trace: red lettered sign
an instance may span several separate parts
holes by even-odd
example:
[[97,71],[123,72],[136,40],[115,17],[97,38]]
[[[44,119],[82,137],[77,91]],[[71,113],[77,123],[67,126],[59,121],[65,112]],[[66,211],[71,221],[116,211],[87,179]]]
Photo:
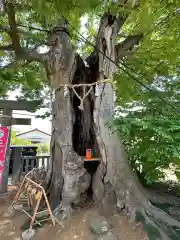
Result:
[[4,170],[5,160],[6,153],[8,140],[9,132],[9,128],[7,127],[2,127],[4,126],[0,127],[0,185],[2,182],[2,175]]

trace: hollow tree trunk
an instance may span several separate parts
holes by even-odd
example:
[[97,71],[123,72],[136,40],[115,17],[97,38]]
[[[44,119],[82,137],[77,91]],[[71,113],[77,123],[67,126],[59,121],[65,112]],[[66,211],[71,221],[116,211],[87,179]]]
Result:
[[[131,215],[131,220],[135,220],[140,214],[143,219],[143,223],[154,231],[154,239],[158,239],[162,236],[162,239],[171,239],[169,233],[170,231],[174,231],[172,227],[173,225],[179,229],[179,223],[170,217],[164,212],[152,206],[146,196],[142,186],[139,182],[136,174],[132,170],[125,155],[124,148],[117,133],[112,131],[106,124],[113,118],[114,108],[114,92],[111,84],[109,83],[99,85],[98,95],[96,99],[94,118],[96,130],[96,134],[102,158],[101,164],[99,166],[93,179],[93,187],[94,199],[98,202],[100,206],[104,205],[106,210],[108,205],[114,202],[117,207],[124,210]],[[115,63],[115,48],[116,26],[115,21],[112,25],[108,24],[108,15],[105,14],[101,21],[99,32],[97,39],[97,46],[98,50],[97,54],[99,61],[99,80],[109,79],[112,80],[116,67],[109,59],[112,59]],[[108,57],[104,57],[105,54]]]
[[[93,89],[84,102],[84,111],[81,111],[78,107],[80,103],[71,88],[64,90],[63,86],[70,83],[75,84],[96,82],[97,80],[112,79],[116,69],[113,63],[103,56],[103,53],[114,61],[115,59],[115,38],[120,26],[115,21],[109,22],[109,15],[106,14],[102,17],[97,38],[97,47],[102,53],[96,50],[91,55],[87,60],[89,67],[85,67],[83,60],[73,52],[70,42],[68,33],[63,31],[62,24],[54,30],[50,39],[51,49],[47,55],[46,64],[46,68],[55,96],[53,104],[52,139],[51,145],[52,171],[50,193],[53,209],[58,210],[57,206],[61,203],[61,208],[66,215],[70,213],[71,205],[78,202],[82,194],[87,191],[92,179],[93,199],[102,206],[110,206],[114,205],[120,209],[126,209],[131,215],[133,221],[140,213],[146,226],[151,225],[154,229],[158,229],[158,233],[165,239],[170,239],[165,232],[168,228],[167,224],[162,226],[162,222],[165,222],[172,226],[180,227],[179,223],[172,219],[166,214],[160,210],[152,206],[146,197],[142,187],[139,182],[136,175],[131,169],[125,155],[124,150],[117,134],[111,131],[107,126],[107,122],[112,119],[114,108],[114,92],[110,83],[101,83]],[[97,151],[100,150],[101,156],[101,161],[94,176],[89,169],[84,167],[83,157],[87,147],[96,147]],[[78,89],[78,94],[82,95],[81,89]]]
[[[90,176],[84,168],[82,157],[75,152],[73,146],[73,126],[75,119],[75,115],[72,103],[72,92],[67,87],[66,91],[63,86],[72,82],[79,63],[78,58],[73,51],[70,43],[68,34],[62,31],[59,33],[58,29],[55,29],[49,41],[52,45],[50,52],[47,54],[46,63],[46,68],[48,76],[51,82],[51,85],[54,91],[54,97],[52,111],[52,128],[51,151],[52,168],[51,171],[50,196],[53,210],[61,203],[61,207],[68,215],[69,213],[71,204],[76,202],[80,199],[80,194],[86,191],[90,184]],[[62,29],[62,22],[58,28]]]
[[[98,169],[94,178],[93,184],[95,197],[97,199],[101,202],[101,201],[105,202],[109,195],[111,191],[114,191],[114,196],[116,196],[117,205],[121,208],[127,207],[129,204],[129,207],[137,205],[143,201],[146,202],[146,199],[142,193],[142,189],[135,175],[132,171],[129,165],[126,157],[124,151],[123,147],[116,132],[113,132],[106,124],[113,119],[114,109],[115,109],[114,98],[114,91],[111,83],[103,83],[99,84],[98,95],[95,102],[95,108],[94,119],[95,123],[97,140],[100,148],[102,158],[102,162]],[[112,81],[116,68],[114,63],[108,60],[104,55],[111,59],[115,62],[115,44],[116,30],[114,25],[108,25],[108,15],[104,15],[104,18],[102,18],[98,36],[97,45],[100,52],[98,52],[99,66],[99,76],[100,80],[108,79]],[[110,188],[108,193],[106,188]],[[104,44],[107,46],[104,49]],[[100,188],[103,191],[99,191]]]

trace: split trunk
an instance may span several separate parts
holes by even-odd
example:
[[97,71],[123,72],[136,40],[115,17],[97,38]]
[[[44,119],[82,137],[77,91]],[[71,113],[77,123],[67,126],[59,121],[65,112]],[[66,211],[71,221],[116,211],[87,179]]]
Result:
[[[59,203],[65,215],[70,214],[71,204],[77,204],[88,191],[91,190],[93,199],[101,206],[110,207],[111,211],[113,207],[120,210],[124,209],[130,214],[132,220],[140,216],[144,224],[158,230],[156,233],[157,237],[161,235],[162,239],[171,239],[166,233],[169,226],[174,226],[179,228],[179,223],[172,219],[165,213],[151,205],[146,196],[136,176],[131,169],[124,152],[124,149],[117,134],[110,129],[107,124],[113,117],[114,107],[114,91],[111,84],[107,81],[112,81],[116,68],[115,64],[108,59],[116,60],[115,49],[115,40],[119,27],[116,21],[109,23],[109,16],[107,13],[102,17],[96,43],[96,48],[92,54],[86,59],[86,63],[79,55],[74,53],[68,33],[62,31],[62,26],[56,27],[50,39],[51,47],[46,60],[46,68],[54,93],[53,105],[52,126],[51,157],[52,158],[50,194],[53,209],[58,210]],[[84,159],[87,148],[95,149],[97,156],[101,157],[101,162],[90,162],[84,163]],[[83,96],[83,91],[90,91],[90,85],[85,88],[81,86],[72,87],[72,85],[83,84],[91,84],[98,81],[102,81],[97,84],[92,86],[91,91],[84,100],[82,105],[78,96]]]

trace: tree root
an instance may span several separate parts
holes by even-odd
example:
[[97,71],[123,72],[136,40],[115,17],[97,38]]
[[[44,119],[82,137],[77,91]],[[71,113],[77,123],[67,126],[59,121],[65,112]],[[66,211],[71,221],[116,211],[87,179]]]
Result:
[[62,203],[53,211],[53,213],[60,222],[62,222],[71,218],[72,214],[72,209],[70,205],[63,206]]
[[143,208],[138,210],[136,210],[135,219],[138,222],[142,222],[144,227],[144,229],[147,233],[149,238],[149,240],[176,240],[180,239],[180,222],[177,221],[171,217],[166,213],[160,209],[155,207],[154,206],[150,204],[147,208]]
[[167,224],[175,227],[180,228],[180,222],[177,221],[170,216],[162,210],[158,208],[153,206],[154,205],[151,205],[150,210],[151,215],[153,216],[159,221],[163,222]]
[[180,199],[177,197],[171,195],[167,193],[161,192],[163,191],[149,189],[145,189],[146,194],[149,200],[150,201],[154,204],[167,204],[180,207]]

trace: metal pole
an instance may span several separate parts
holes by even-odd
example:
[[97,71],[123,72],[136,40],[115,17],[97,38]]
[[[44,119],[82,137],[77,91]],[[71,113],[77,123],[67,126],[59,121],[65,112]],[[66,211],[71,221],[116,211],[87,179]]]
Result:
[[12,164],[12,183],[13,185],[18,184],[20,180],[21,168],[21,164],[22,160],[21,158],[22,148],[20,147],[16,148],[15,149],[14,154],[14,158]]

